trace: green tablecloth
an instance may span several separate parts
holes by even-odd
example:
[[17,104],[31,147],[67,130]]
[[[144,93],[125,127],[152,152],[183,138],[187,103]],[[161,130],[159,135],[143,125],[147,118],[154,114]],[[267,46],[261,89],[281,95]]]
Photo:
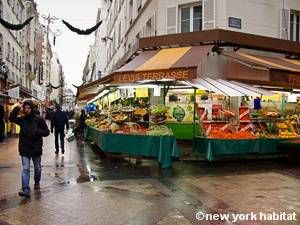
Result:
[[195,137],[194,148],[197,153],[204,153],[207,160],[211,161],[215,159],[215,158],[219,156],[232,155],[244,155],[254,153],[258,154],[262,154],[279,153],[279,147],[280,143],[284,140],[280,139],[251,139],[235,140],[215,139],[211,139],[200,137]]
[[172,167],[172,157],[178,158],[180,154],[175,137],[173,136],[156,136],[138,135],[120,134],[116,134],[101,132],[91,127],[87,127],[85,135],[86,139],[94,141],[96,144],[102,151],[112,153],[123,153],[133,155],[151,157],[156,157],[162,169]]
[[[174,123],[168,122],[165,125],[170,128],[173,132],[177,140],[190,140],[192,141],[194,136],[193,131],[193,126],[195,126],[191,123],[180,123],[172,122]],[[199,131],[198,127],[197,127],[195,136],[196,135],[199,135]]]

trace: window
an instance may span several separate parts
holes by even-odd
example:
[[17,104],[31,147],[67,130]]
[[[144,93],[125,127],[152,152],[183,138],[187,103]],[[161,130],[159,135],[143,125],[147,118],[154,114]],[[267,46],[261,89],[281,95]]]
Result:
[[298,11],[291,11],[290,18],[290,39],[291,41],[295,41],[299,42],[300,40],[299,35],[300,37],[300,12]]
[[37,90],[33,89],[33,96],[36,97],[37,97]]
[[122,7],[123,1],[123,0],[119,0],[118,5],[118,10],[119,12]]
[[113,54],[114,54],[117,48],[117,44],[116,35],[116,31],[114,31],[113,36]]
[[6,57],[8,61],[10,61],[11,53],[11,47],[9,42],[8,41],[7,48],[7,57]]
[[18,69],[19,65],[19,56],[17,51],[16,53],[16,66]]
[[142,7],[142,0],[137,0],[136,4],[137,2],[137,12],[141,12],[140,11]]
[[151,36],[152,26],[152,18],[150,18],[147,22],[146,24],[144,36],[146,37],[150,37]]
[[0,1],[0,18],[3,18],[3,5],[1,0]]
[[3,37],[1,33],[0,34],[0,58],[4,57],[3,56]]
[[15,50],[16,49],[12,48],[12,60],[11,61],[14,66],[15,60]]
[[133,18],[133,0],[130,0],[129,3],[129,13],[128,11],[129,15],[129,20],[130,26],[131,24],[133,21],[132,22]]
[[119,23],[118,36],[118,48],[120,46],[121,42],[121,22]]
[[199,6],[182,7],[180,11],[180,25],[181,31],[182,33],[187,32],[201,31],[202,29],[202,6],[197,5]]

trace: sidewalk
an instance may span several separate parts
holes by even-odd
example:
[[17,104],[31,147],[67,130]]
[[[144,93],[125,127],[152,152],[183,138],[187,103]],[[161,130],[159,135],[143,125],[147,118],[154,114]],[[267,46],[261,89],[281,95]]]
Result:
[[[121,224],[161,225],[174,224],[229,224],[225,221],[198,221],[195,216],[197,212],[214,213],[238,213],[281,212],[296,212],[299,220],[300,210],[300,167],[289,165],[283,162],[267,161],[213,163],[185,162],[175,162],[173,170],[159,170],[155,160],[143,160],[142,165],[134,165],[122,160],[109,160],[102,158],[92,150],[89,145],[77,146],[75,141],[71,143],[66,143],[66,154],[55,157],[53,135],[51,134],[44,142],[45,148],[42,163],[43,167],[41,187],[41,191],[33,191],[31,199],[20,198],[17,194],[20,187],[20,179],[21,165],[17,150],[17,139],[10,139],[0,146],[0,224],[44,225],[51,224],[92,224],[114,225]],[[299,225],[298,221],[272,221],[240,221],[233,224]]]

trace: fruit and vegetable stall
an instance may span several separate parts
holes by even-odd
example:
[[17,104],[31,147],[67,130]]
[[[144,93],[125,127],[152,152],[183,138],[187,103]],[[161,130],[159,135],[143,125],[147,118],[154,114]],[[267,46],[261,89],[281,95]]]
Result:
[[92,141],[103,151],[109,153],[115,153],[133,156],[152,157],[156,158],[161,168],[168,168],[172,166],[172,159],[179,158],[180,152],[174,135],[171,129],[164,125],[167,117],[166,114],[169,108],[162,104],[159,104],[150,106],[148,94],[144,94],[148,91],[143,91],[144,93],[141,97],[136,92],[133,98],[131,94],[123,98],[115,97],[112,98],[115,94],[108,95],[103,97],[108,99],[99,99],[98,106],[100,109],[95,112],[89,113],[89,117],[86,121],[87,127],[85,135],[87,139]]
[[139,86],[133,87],[124,87],[111,90],[105,95],[98,99],[94,99],[91,103],[97,105],[98,111],[90,113],[90,117],[86,122],[88,126],[86,137],[94,142],[105,152],[130,154],[157,158],[162,168],[172,167],[172,159],[180,156],[176,140],[190,140],[193,144],[193,149],[198,156],[202,155],[206,159],[211,161],[220,156],[244,156],[248,154],[279,154],[282,141],[299,139],[299,132],[300,122],[299,111],[300,107],[297,101],[291,104],[287,103],[286,96],[268,91],[253,88],[249,86],[249,91],[238,93],[234,91],[229,91],[233,84],[219,91],[216,87],[203,90],[200,86],[186,84],[170,86],[166,89],[158,86],[146,87]]
[[254,105],[258,98],[253,98],[239,97],[237,107],[230,107],[234,99],[224,96],[213,96],[212,94],[211,99],[212,104],[206,104],[204,100],[197,105],[197,113],[199,120],[198,127],[201,135],[195,136],[194,145],[195,151],[200,155],[202,154],[207,160],[211,161],[224,156],[239,156],[269,154],[280,154],[284,153],[284,148],[282,142],[289,140],[300,139],[299,133],[300,119],[299,115],[295,110],[297,105],[293,103],[293,107],[289,106],[290,110],[281,111],[282,105],[282,101],[270,101],[266,97],[267,101],[262,101],[263,97],[259,98],[261,106],[257,107]]

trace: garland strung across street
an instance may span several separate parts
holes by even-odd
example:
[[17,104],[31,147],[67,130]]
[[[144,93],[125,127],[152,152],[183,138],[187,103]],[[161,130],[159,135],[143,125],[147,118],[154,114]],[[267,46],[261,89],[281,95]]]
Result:
[[[80,35],[88,35],[92,33],[97,30],[102,23],[102,21],[99,22],[94,26],[85,30],[82,30],[73,26],[69,23],[64,20],[61,21],[72,31]],[[26,21],[21,24],[12,24],[6,21],[1,18],[0,19],[0,23],[6,28],[10,30],[20,30],[24,28],[24,27],[30,23],[33,18],[34,17],[31,17],[26,20]],[[54,42],[55,44],[55,40],[54,38]]]
[[50,83],[45,87],[51,87],[53,89],[57,89],[63,86],[61,85],[55,86]]
[[64,20],[61,21],[72,31],[80,35],[88,35],[92,33],[98,29],[98,28],[102,23],[102,21],[99,22],[94,26],[88,29],[84,30],[79,29],[75,27],[74,27],[70,24]]
[[83,82],[81,85],[77,86],[73,84],[71,85],[77,89],[83,86],[83,84],[84,86],[86,82]]
[[20,24],[12,24],[6,21],[1,18],[0,19],[0,23],[6,28],[12,30],[20,30],[24,28],[24,27],[30,23],[33,18],[34,17],[31,17],[27,19],[24,23]]

